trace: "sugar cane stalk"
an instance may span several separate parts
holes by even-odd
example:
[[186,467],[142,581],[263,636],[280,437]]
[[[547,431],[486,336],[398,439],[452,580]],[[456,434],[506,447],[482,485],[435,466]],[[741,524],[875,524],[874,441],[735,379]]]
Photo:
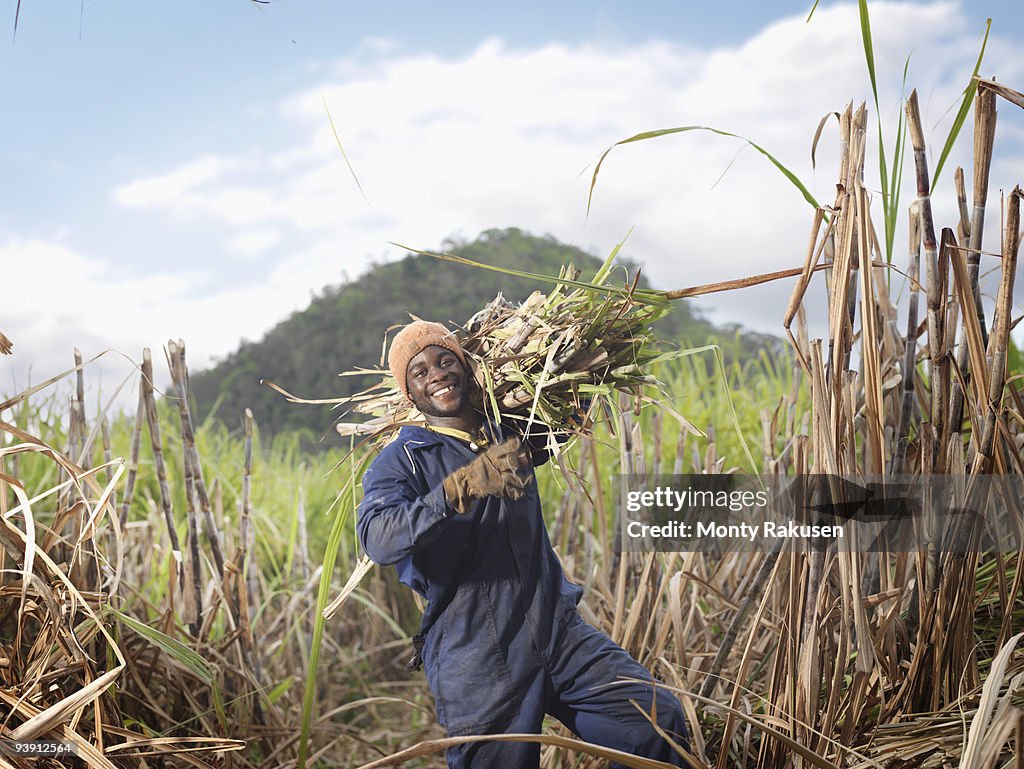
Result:
[[[199,638],[202,626],[203,605],[202,594],[202,564],[198,531],[199,529],[196,507],[195,473],[183,424],[182,437],[182,464],[184,479],[185,501],[187,529],[188,561],[186,568],[186,587],[191,589],[186,591],[186,604],[190,630],[193,636]],[[172,341],[165,350],[168,366],[172,376],[172,381],[179,404],[183,399],[182,394],[184,386],[179,379],[177,365],[177,351]]]
[[251,620],[255,614],[256,582],[255,571],[249,568],[248,559],[250,547],[253,537],[251,518],[251,480],[253,449],[253,416],[251,410],[246,408],[244,414],[244,423],[245,441],[240,524],[240,551],[239,566],[242,576],[242,583],[239,589],[239,596],[242,609],[240,613],[240,623],[245,629],[248,636],[252,638]]
[[186,506],[187,536],[189,551],[186,585],[191,584],[191,597],[192,605],[188,613],[190,617],[190,631],[194,637],[199,638],[203,610],[201,557],[198,533],[198,525],[195,500],[195,484],[193,472],[187,449],[183,444],[183,465]]
[[968,210],[964,177],[963,168],[958,166],[954,176],[957,203],[959,216],[958,229],[958,235],[960,242],[969,243],[971,234],[970,213]]
[[[930,187],[923,130],[921,121],[917,94],[915,89],[911,94],[906,106],[907,124],[914,152],[915,167],[922,240],[926,270],[928,306],[927,311],[927,320],[929,351],[929,380],[934,381],[935,375],[941,364],[941,342],[942,338],[940,313],[942,294],[940,289],[937,265],[937,248],[930,193]],[[940,416],[942,411],[939,391],[933,387],[929,421],[936,426],[941,426]],[[925,472],[932,472],[933,468],[921,468]]]
[[160,491],[161,505],[168,531],[173,556],[175,572],[180,589],[184,590],[184,575],[181,549],[174,519],[170,492],[165,468],[159,422],[153,390],[153,373],[150,349],[146,347],[143,351],[143,359],[141,383],[141,391],[146,413],[147,423]]
[[921,244],[921,229],[917,203],[911,205],[910,218],[910,262],[908,271],[910,292],[908,308],[907,329],[902,367],[902,395],[896,433],[897,439],[891,463],[890,474],[896,476],[904,474],[911,415],[913,410],[915,392],[918,321],[919,287]]
[[[989,90],[979,87],[975,103],[974,161],[973,207],[971,211],[969,249],[967,259],[967,272],[975,307],[963,306],[961,313],[976,312],[982,333],[982,338],[987,346],[987,334],[979,284],[980,260],[987,195],[993,151],[996,121],[995,94]],[[953,381],[952,386],[949,415],[949,433],[961,433],[965,392],[959,381]],[[961,327],[958,341],[957,366],[966,378],[969,374],[969,355],[965,323]]]
[[219,579],[223,579],[224,563],[220,539],[203,476],[201,462],[196,444],[193,423],[188,402],[188,371],[185,359],[185,344],[180,338],[177,343],[168,341],[169,361],[172,377],[175,387],[181,424],[185,464],[190,467],[205,531],[209,540],[210,548]]
[[136,417],[132,433],[130,455],[126,483],[119,514],[119,520],[123,531],[127,521],[129,510],[133,500],[136,480],[138,472],[142,425],[146,413],[143,388],[140,388]]
[[[974,475],[988,472],[991,468],[997,418],[1001,407],[1002,397],[1005,386],[1006,365],[1014,284],[1020,237],[1020,204],[1022,193],[1019,185],[1012,192],[1007,203],[1006,234],[1004,240],[1002,262],[1002,274],[996,304],[996,323],[989,345],[991,362],[986,419],[972,469]],[[980,485],[972,482],[972,489]]]

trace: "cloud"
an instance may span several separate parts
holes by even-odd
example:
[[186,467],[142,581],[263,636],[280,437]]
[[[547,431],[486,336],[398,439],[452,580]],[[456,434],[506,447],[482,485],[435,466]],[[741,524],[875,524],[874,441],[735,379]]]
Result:
[[225,243],[225,248],[229,251],[252,257],[263,253],[282,242],[283,235],[279,230],[268,228],[255,228],[240,232],[228,239]]
[[[185,339],[191,368],[206,368],[215,359],[234,349],[242,338],[259,339],[268,326],[267,318],[281,319],[295,308],[297,296],[308,298],[311,275],[306,263],[322,264],[326,256],[315,252],[293,256],[285,266],[270,273],[266,282],[243,286],[228,284],[217,294],[196,296],[190,287],[203,281],[202,274],[178,272],[171,265],[140,278],[125,278],[118,270],[105,268],[98,258],[77,253],[65,245],[36,241],[11,240],[0,244],[0,264],[4,265],[4,283],[16,298],[15,310],[5,313],[2,330],[15,342],[14,355],[0,357],[0,392],[11,394],[73,366],[72,350],[79,348],[87,360],[102,354],[102,358],[90,366],[85,377],[91,394],[109,398],[125,378],[134,377],[135,365],[141,361],[143,346],[153,348],[158,380],[165,380],[160,349],[169,339]],[[123,407],[133,405],[129,386],[118,403]]]
[[223,178],[225,173],[238,166],[238,162],[222,158],[208,155],[196,159],[171,172],[126,184],[115,191],[115,200],[123,206],[149,209],[179,205],[190,202],[189,195],[198,194],[198,189],[209,182]]
[[[809,150],[819,119],[849,103],[869,102],[867,185],[875,191],[875,227],[881,229],[875,119],[859,32],[856,4],[820,7],[808,25],[801,16],[777,21],[739,45],[704,50],[659,40],[615,47],[556,43],[521,49],[492,38],[461,57],[409,53],[381,41],[370,41],[351,57],[309,71],[311,80],[265,114],[280,124],[266,134],[289,138],[241,155],[218,155],[212,148],[186,165],[122,184],[112,194],[125,216],[164,217],[222,230],[204,267],[222,290],[202,300],[191,297],[187,280],[162,266],[144,281],[127,280],[64,245],[9,243],[4,249],[51,249],[68,267],[49,279],[62,284],[49,295],[73,301],[60,317],[80,319],[60,337],[64,345],[85,332],[135,349],[181,334],[200,355],[192,366],[233,350],[241,337],[254,338],[309,300],[310,291],[363,271],[371,260],[399,256],[391,241],[429,249],[456,232],[468,237],[491,227],[516,226],[606,253],[632,229],[624,252],[644,264],[647,275],[661,288],[677,288],[802,265],[813,212],[797,190],[762,156],[737,140],[696,131],[617,147],[602,165],[589,217],[585,212],[591,173],[599,154],[613,143],[642,131],[684,125],[712,126],[755,139],[806,181],[821,203],[834,199],[838,140],[835,121],[826,124],[812,169]],[[871,7],[884,137],[891,156],[906,56],[911,53],[908,86],[919,87],[933,165],[977,56],[980,30],[970,29],[957,3],[872,3]],[[792,283],[786,282],[698,301],[715,318],[778,333]],[[1021,120],[1003,104],[992,188],[1012,185],[1024,159]],[[984,70],[1011,84],[1024,82],[1024,65],[1009,40],[992,37]],[[934,196],[938,224],[953,222],[952,170],[956,162],[970,166],[970,120]],[[912,202],[912,160],[907,156],[901,210]],[[325,101],[366,199],[359,189],[328,122]],[[239,253],[248,260],[246,289],[234,286]],[[905,224],[896,236],[896,264],[905,263]],[[998,217],[993,210],[988,246],[998,242]],[[88,294],[112,305],[78,302],[76,294]],[[34,329],[32,320],[18,320],[15,327]]]

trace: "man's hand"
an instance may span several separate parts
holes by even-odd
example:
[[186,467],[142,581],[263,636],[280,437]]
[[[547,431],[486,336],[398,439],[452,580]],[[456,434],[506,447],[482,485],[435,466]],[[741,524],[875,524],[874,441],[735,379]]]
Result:
[[489,496],[498,496],[514,499],[522,497],[530,476],[521,476],[518,471],[528,465],[526,454],[517,438],[510,438],[502,443],[494,445],[467,465],[454,472],[443,481],[445,495],[449,505],[458,513],[467,513],[473,501]]

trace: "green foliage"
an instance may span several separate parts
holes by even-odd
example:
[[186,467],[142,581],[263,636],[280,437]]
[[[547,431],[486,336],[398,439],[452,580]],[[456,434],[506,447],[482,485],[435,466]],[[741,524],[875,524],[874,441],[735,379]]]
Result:
[[[878,136],[878,155],[885,237],[886,262],[892,262],[896,225],[899,212],[903,164],[906,146],[906,130],[902,107],[899,112],[891,170],[887,164],[875,66],[873,41],[867,0],[858,0],[860,26],[865,57],[876,113]],[[934,189],[945,162],[963,126],[977,89],[977,76],[983,59],[991,24],[989,20],[976,64],[964,93],[960,108],[947,136],[931,181],[931,188]],[[905,87],[909,68],[909,55],[903,69],[903,83]]]
[[184,666],[199,679],[212,687],[216,686],[216,682],[208,662],[194,650],[180,641],[110,606],[105,606],[104,611],[117,619],[149,642],[158,647]]
[[962,100],[958,112],[939,157],[932,183],[933,188],[937,181],[955,141],[965,122],[976,95],[978,84],[978,76],[986,48],[991,26],[991,19],[988,19],[984,36],[976,63],[970,79],[964,90]]
[[[349,464],[350,474],[337,499],[337,509],[327,542],[327,546],[323,561],[323,569],[318,590],[309,662],[305,684],[299,745],[298,768],[304,769],[308,755],[310,734],[312,729],[316,699],[319,663],[325,626],[323,612],[329,602],[332,588],[332,578],[338,554],[347,529],[346,524],[351,513],[355,508],[359,496],[357,490],[361,478],[372,458],[368,453],[360,461]],[[346,548],[349,553],[355,548]]]

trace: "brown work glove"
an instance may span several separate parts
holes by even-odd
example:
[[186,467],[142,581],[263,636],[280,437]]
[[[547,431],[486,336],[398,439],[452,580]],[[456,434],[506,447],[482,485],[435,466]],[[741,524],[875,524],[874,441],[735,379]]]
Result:
[[502,443],[493,445],[467,465],[455,471],[442,481],[448,505],[458,513],[466,513],[474,501],[487,496],[501,496],[517,500],[525,494],[524,489],[531,477],[519,475],[518,470],[527,464],[520,442],[517,438],[510,438]]

